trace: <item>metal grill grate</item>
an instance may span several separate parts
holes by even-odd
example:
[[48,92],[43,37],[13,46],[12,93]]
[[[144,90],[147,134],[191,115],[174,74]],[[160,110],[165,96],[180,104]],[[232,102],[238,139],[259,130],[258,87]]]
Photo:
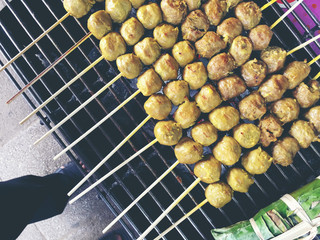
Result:
[[[294,164],[286,168],[273,165],[266,174],[255,176],[255,183],[247,194],[235,193],[233,201],[222,209],[215,209],[207,204],[167,235],[167,239],[211,239],[210,228],[225,226],[250,217],[260,209],[278,198],[283,194],[292,191],[320,174],[320,143],[314,143],[310,148],[300,151],[296,157]],[[62,4],[46,0],[27,1],[23,0],[6,1],[7,5],[0,13],[0,51],[9,60],[58,19],[65,14]],[[101,197],[115,215],[119,213],[175,161],[172,148],[156,144],[110,178],[97,188]],[[76,162],[82,161],[88,169],[93,168],[103,158],[146,117],[143,107],[145,97],[139,95],[122,109],[76,146],[67,154]],[[6,73],[19,90],[71,46],[86,34],[87,16],[78,20],[70,17],[28,51],[12,65],[12,69],[17,73],[20,79],[14,79],[7,69]],[[190,166],[180,165],[170,174],[132,209],[121,222],[131,237],[135,238],[161,214],[172,201],[194,181]],[[114,64],[102,61],[48,105],[38,115],[43,123],[49,128],[51,124],[56,124],[115,76],[117,72]],[[100,56],[97,40],[91,37],[33,86],[24,96],[32,108],[45,100],[79,72]],[[61,127],[55,137],[61,146],[65,147],[64,141],[71,143],[136,90],[136,81],[122,79]],[[90,180],[95,181],[152,140],[155,121],[151,120],[122,147]],[[275,28],[272,45],[282,46],[289,50],[311,37],[313,33],[294,12],[293,17],[299,22],[308,35],[302,36],[287,18]],[[154,237],[164,230],[203,200],[205,185],[200,184],[161,222],[149,236]],[[270,26],[283,12],[275,3],[273,6],[264,11],[264,21]],[[287,59],[311,59],[315,57],[314,51],[309,46]],[[320,29],[320,23],[304,3],[303,7]],[[320,62],[313,65],[311,76],[319,72]],[[104,8],[103,4],[96,3],[90,13]],[[210,149],[205,148],[205,153],[210,153]],[[267,0],[258,3],[262,6]],[[290,5],[284,0],[286,8]],[[320,43],[315,45],[320,49]]]

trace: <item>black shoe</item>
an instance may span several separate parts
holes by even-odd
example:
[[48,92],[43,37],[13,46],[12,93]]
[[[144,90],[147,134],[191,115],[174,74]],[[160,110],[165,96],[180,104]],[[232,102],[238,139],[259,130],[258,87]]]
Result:
[[75,162],[71,161],[65,165],[56,170],[55,173],[62,174],[68,177],[69,180],[70,178],[70,185],[72,186],[76,185],[79,181],[81,181],[84,176],[81,172],[77,166]]

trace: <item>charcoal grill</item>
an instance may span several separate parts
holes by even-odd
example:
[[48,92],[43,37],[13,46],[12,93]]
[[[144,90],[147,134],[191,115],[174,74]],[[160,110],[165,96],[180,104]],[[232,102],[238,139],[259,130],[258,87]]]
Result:
[[[165,239],[212,239],[210,232],[212,228],[225,226],[251,217],[261,208],[269,204],[283,195],[296,189],[310,181],[320,174],[320,143],[313,143],[310,148],[301,150],[297,155],[292,166],[285,168],[273,164],[266,174],[255,176],[255,183],[247,194],[236,193],[231,203],[221,209],[216,209],[207,204],[168,234]],[[117,215],[138,196],[148,186],[170,166],[176,161],[172,148],[156,144],[110,178],[96,188],[101,198],[112,212]],[[0,50],[8,61],[58,19],[65,14],[62,3],[48,0],[35,0],[31,1],[19,0],[5,1],[7,5],[0,13]],[[89,15],[79,19],[69,17],[60,25],[17,60],[5,72],[16,87],[20,89],[87,33],[86,24]],[[142,107],[146,98],[140,94],[117,113],[72,149],[67,155],[79,165],[80,160],[88,169],[92,169],[103,158],[147,116]],[[140,235],[195,179],[190,166],[180,165],[148,194],[122,219],[121,223],[132,239]],[[41,123],[49,128],[60,121],[115,76],[118,72],[114,64],[102,61],[38,113]],[[97,40],[91,37],[26,92],[22,95],[33,109],[48,98],[68,81],[100,56]],[[64,124],[53,136],[64,149],[66,143],[71,143],[136,90],[136,80],[121,79],[117,83]],[[310,30],[294,12],[293,16],[307,33],[302,36],[287,18],[274,29],[274,36],[271,45],[277,45],[289,50],[310,38],[320,27],[320,22],[312,13],[305,3],[301,3],[303,8],[317,26]],[[155,121],[151,120],[141,129],[88,181],[95,181],[154,139],[153,128]],[[204,199],[205,185],[201,183],[148,235],[148,239],[154,238]],[[312,60],[315,56],[314,48],[320,49],[320,43],[315,43],[312,48],[308,46],[289,57],[287,61],[307,59]],[[278,4],[274,4],[264,12],[264,22],[270,25],[283,13]],[[320,62],[312,66],[311,76],[315,76],[320,71]],[[90,13],[104,8],[103,3],[96,3]],[[13,78],[12,71],[19,75],[18,79]],[[261,0],[258,5],[264,5],[268,0]],[[283,0],[284,5],[288,8],[290,3]],[[210,149],[205,148],[205,153],[210,153]]]

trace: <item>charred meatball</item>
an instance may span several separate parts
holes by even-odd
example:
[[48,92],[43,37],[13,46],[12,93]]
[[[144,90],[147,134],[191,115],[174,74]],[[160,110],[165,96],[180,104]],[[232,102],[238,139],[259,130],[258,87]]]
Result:
[[320,106],[317,106],[312,108],[306,113],[305,117],[309,120],[309,122],[314,126],[318,133],[320,133]]
[[215,25],[216,26],[221,22],[222,18],[226,15],[227,9],[227,4],[225,0],[210,0],[203,4],[203,9],[209,20],[211,25]]
[[116,62],[118,70],[120,71],[123,76],[129,79],[133,79],[137,77],[138,77],[142,70],[142,64],[139,58],[133,54],[132,53],[130,54],[125,54],[117,58]]
[[87,27],[90,32],[99,40],[108,33],[112,30],[112,23],[111,18],[107,12],[103,10],[101,10],[92,14],[89,18],[87,22]]
[[175,155],[180,164],[193,164],[201,160],[203,152],[203,148],[201,144],[198,143],[187,137],[183,137],[175,147],[174,150]]
[[201,4],[201,0],[185,0],[186,4],[187,2],[188,10],[191,11],[192,11],[196,9],[200,8]]
[[282,75],[278,75],[280,74],[276,75],[273,75],[271,76],[260,86],[259,91],[262,96],[266,101],[267,102],[272,102],[280,99],[288,87],[288,82],[287,78]]
[[185,17],[187,14],[187,5],[185,1],[183,0],[162,0],[161,3],[161,9],[163,13],[163,20],[174,25],[179,25]]
[[249,37],[252,42],[253,46],[253,50],[259,50],[259,51],[263,50],[268,47],[273,35],[273,33],[268,25],[258,25],[258,26],[250,30]]
[[140,76],[138,78],[137,82],[137,86],[144,96],[149,96],[161,90],[163,82],[159,76],[152,67],[146,71]]
[[226,48],[226,43],[221,39],[219,35],[212,31],[209,31],[199,40],[195,43],[195,46],[197,50],[197,52],[201,57],[208,58],[208,59],[218,53],[225,48]]
[[195,56],[195,50],[191,43],[187,41],[182,41],[177,43],[173,46],[172,53],[173,57],[174,57],[181,67],[183,67],[185,66],[194,60]]
[[80,18],[86,15],[90,10],[95,2],[94,0],[64,0],[63,3],[63,5],[66,11],[72,16],[76,18]]
[[221,208],[231,201],[232,200],[233,192],[229,185],[223,182],[219,182],[217,183],[209,184],[205,190],[205,194],[206,198],[210,204],[216,208]]
[[243,29],[241,22],[237,18],[231,17],[232,18],[228,18],[221,23],[217,28],[217,34],[223,37],[224,41],[230,44],[231,44],[235,37],[239,36],[242,33]]
[[194,170],[194,174],[199,178],[200,178],[202,182],[208,183],[208,184],[216,182],[220,180],[221,170],[221,163],[215,159],[212,155],[211,155],[204,157],[202,160],[195,164]]
[[146,29],[151,29],[155,28],[158,24],[162,22],[162,16],[160,7],[155,3],[149,3],[151,4],[144,5],[140,7],[137,11],[137,17]]
[[295,61],[288,64],[288,65],[285,69],[283,75],[287,78],[289,82],[289,87],[287,88],[291,89],[295,88],[298,85],[308,76],[311,70],[310,66],[307,63],[299,61]]
[[269,156],[268,153],[263,150],[262,150],[260,146],[259,148],[253,150],[249,152],[242,157],[242,164],[246,171],[253,175],[258,174],[262,174],[266,172],[271,165],[272,163],[272,157]]
[[306,121],[301,120],[297,120],[299,121],[294,122],[289,132],[290,135],[292,136],[298,141],[301,148],[308,148],[313,141],[316,141],[317,138],[315,133],[314,128],[312,124]]
[[308,85],[302,82],[294,91],[293,94],[294,96],[297,100],[299,104],[302,108],[308,108],[315,104],[320,98],[320,86],[318,81],[314,80],[313,80],[309,82]]
[[265,78],[267,74],[267,66],[263,61],[255,59],[254,59],[245,63],[241,68],[241,75],[245,82],[248,87],[252,87],[259,86],[261,83]]
[[167,118],[171,111],[172,107],[171,101],[164,95],[160,94],[152,94],[145,103],[144,106],[144,108],[147,114],[151,116],[153,118],[157,120],[163,120],[166,118]]
[[220,93],[223,100],[226,101],[233,98],[238,96],[246,90],[246,86],[244,82],[241,78],[236,75],[234,75],[221,79],[218,83],[218,88]]
[[234,69],[236,68],[234,59],[233,58],[230,54],[225,53],[221,53],[214,57],[210,60],[207,66],[208,74],[209,78],[216,81],[221,79],[222,78],[226,77],[231,74]]
[[208,85],[203,86],[200,91],[196,94],[195,99],[196,102],[202,113],[208,113],[221,104],[222,100],[219,94],[215,88],[215,87],[210,84],[206,84]]
[[251,148],[255,146],[259,142],[260,138],[260,129],[256,126],[254,124],[248,123],[244,123],[237,126],[233,129],[233,136],[236,141],[244,148]]
[[283,68],[286,59],[287,53],[284,49],[283,49],[279,47],[273,46],[272,47],[268,47],[262,51],[260,56],[261,60],[265,62],[267,64],[268,70],[268,74],[273,73]]
[[135,53],[145,65],[150,65],[156,61],[159,57],[161,53],[161,51],[160,47],[156,41],[156,40],[150,37],[147,37],[145,38],[134,46],[134,51]]
[[197,89],[201,88],[206,82],[208,77],[206,69],[203,63],[201,62],[195,62],[190,64],[189,64],[184,68],[183,75],[183,79],[189,83],[190,89],[194,90]]
[[194,140],[204,146],[208,146],[212,144],[218,139],[217,130],[210,122],[206,121],[204,122],[202,122],[193,127],[191,131],[191,135]]
[[175,43],[176,43],[179,31],[180,30],[176,27],[171,26],[173,25],[167,24],[159,24],[154,30],[153,34],[155,39],[163,49],[167,49],[172,48]]
[[177,79],[178,75],[179,64],[177,62],[173,57],[168,54],[163,54],[154,64],[155,71],[160,75],[163,81],[171,80],[173,79]]
[[272,153],[273,157],[273,161],[275,164],[279,164],[285,167],[293,163],[293,159],[300,148],[299,145],[298,141],[294,138],[290,137],[286,137],[281,140],[280,140],[274,145]]
[[265,114],[267,110],[265,101],[261,95],[257,92],[252,92],[251,94],[242,99],[239,103],[239,107],[240,115],[242,119],[247,119],[253,121],[259,119]]
[[249,2],[244,2],[237,5],[235,9],[235,13],[236,17],[240,20],[245,30],[249,30],[253,28],[257,25],[258,25],[261,19],[262,15],[261,11],[258,5],[255,3],[251,1]]
[[236,63],[237,66],[241,66],[242,65],[250,58],[253,48],[253,46],[250,39],[246,37],[242,36],[239,36],[235,38],[231,44],[229,51],[229,52],[234,59]]
[[271,107],[271,110],[279,120],[283,123],[287,123],[292,121],[298,118],[300,110],[300,109],[299,105],[295,99],[291,98],[283,98],[285,99],[281,99],[273,103]]
[[126,42],[129,46],[135,45],[141,38],[144,34],[144,28],[143,26],[136,18],[132,17],[123,23],[120,29],[120,33]]
[[206,15],[200,10],[196,10],[194,11],[193,11],[187,16],[185,21],[184,22],[181,26],[181,28],[183,39],[188,40],[194,42],[198,39],[202,37],[208,30],[210,25],[209,21]]
[[126,52],[126,45],[124,40],[121,36],[121,35],[115,32],[112,32],[103,37],[100,41],[99,45],[102,55],[105,59],[109,61],[113,61]]
[[283,132],[283,127],[282,129],[281,123],[277,118],[270,114],[269,114],[261,120],[260,119],[259,126],[261,133],[260,138],[260,142],[264,147],[268,147],[269,146],[271,142],[273,142],[277,141],[277,138],[281,136]]
[[187,82],[183,80],[179,80],[175,81],[172,81],[167,84],[166,85],[163,89],[164,94],[169,98],[174,105],[179,105],[184,102],[187,97],[188,99],[189,91],[189,87]]
[[233,138],[229,136],[224,136],[222,140],[219,142],[217,144],[212,150],[213,154],[217,160],[226,165],[230,166],[235,164],[240,159],[241,153],[241,147],[237,141]]
[[230,169],[227,175],[227,182],[231,187],[234,191],[242,192],[243,193],[248,192],[249,188],[254,182],[254,181],[253,177],[244,170],[240,168],[233,168],[231,169]]
[[185,129],[190,127],[194,125],[196,121],[199,117],[201,113],[200,109],[197,107],[195,102],[190,102],[187,98],[186,101],[180,105],[174,114],[174,120],[182,125],[180,126]]
[[240,119],[239,113],[238,110],[230,106],[226,106],[218,108],[217,108],[212,111],[209,115],[209,119],[210,121],[218,130],[223,131],[228,131],[238,124]]
[[144,0],[130,0],[131,3],[134,8],[137,9],[146,1]]
[[129,15],[131,11],[132,7],[130,1],[128,0],[106,0],[105,3],[105,9],[110,15],[114,23],[121,23],[125,21]]
[[154,134],[159,143],[163,145],[170,146],[176,145],[178,143],[182,136],[182,130],[181,125],[173,121],[160,121],[155,125],[154,130]]

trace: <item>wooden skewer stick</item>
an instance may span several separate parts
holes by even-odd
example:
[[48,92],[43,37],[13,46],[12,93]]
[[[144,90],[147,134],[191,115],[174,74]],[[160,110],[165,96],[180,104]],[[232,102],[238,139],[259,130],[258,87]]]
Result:
[[44,70],[37,76],[25,86],[18,92],[12,97],[7,101],[7,104],[11,103],[13,100],[24,92],[35,83],[49,71],[65,58],[67,56],[72,52],[82,43],[92,35],[92,34],[93,33],[89,32],[73,46],[69,49],[62,55],[57,59],[49,66]]
[[320,72],[312,79],[313,80],[317,80],[320,76]]
[[320,55],[319,55],[316,57],[307,64],[310,66],[314,63],[318,61],[320,59]]
[[36,43],[40,40],[47,34],[52,30],[64,20],[71,14],[69,13],[67,13],[62,17],[55,23],[45,31],[31,43],[21,51],[14,57],[9,61],[2,67],[1,66],[0,72],[7,68],[10,64],[11,64],[18,58],[34,45]]
[[[320,38],[320,34],[316,36],[302,44],[296,47],[288,52],[287,55],[290,55],[298,50],[302,49],[303,48],[313,42],[319,39]],[[317,59],[318,58],[314,58],[317,60],[315,60],[316,62],[319,58]],[[311,62],[310,66],[312,64]]]
[[273,0],[267,3],[259,9],[262,11],[265,10],[267,8],[277,1],[278,0]]

